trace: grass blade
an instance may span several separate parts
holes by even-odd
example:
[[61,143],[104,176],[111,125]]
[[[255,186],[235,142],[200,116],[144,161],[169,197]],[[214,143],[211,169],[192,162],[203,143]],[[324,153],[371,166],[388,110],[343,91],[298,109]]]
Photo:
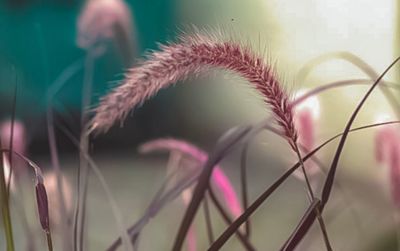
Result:
[[[218,200],[211,186],[208,191],[211,199],[213,203],[214,204],[221,215],[222,217],[228,225],[228,226],[232,224],[232,220],[231,219],[224,209],[220,202]],[[238,228],[235,233],[238,238],[241,242],[244,247],[248,250],[256,250],[253,246],[249,241],[248,237],[246,235],[242,234],[240,230]]]
[[[386,74],[400,59],[399,57],[389,65],[384,72],[380,75],[372,86],[364,96],[352,114],[348,122],[347,123],[342,135],[335,154],[327,177],[323,188],[321,200],[321,212],[326,205],[328,201],[333,187],[335,175],[340,158],[343,149],[348,135],[350,131],[352,125],[358,113],[368,98],[375,88],[380,82],[380,81]],[[313,219],[311,214],[310,216],[310,220],[302,224],[305,224],[303,228],[302,234],[300,237],[300,241],[304,237],[310,228],[315,217]],[[293,250],[294,248],[284,249],[286,250]]]
[[[342,152],[348,135],[350,131],[352,125],[357,115],[368,98],[375,88],[377,87],[381,80],[386,74],[400,59],[400,57],[393,61],[377,79],[364,96],[355,109],[346,125],[342,135],[336,151],[332,162],[323,188],[321,200],[321,206],[320,208],[322,212],[329,199],[334,183],[335,175],[340,158]],[[303,224],[307,224],[302,227],[303,231],[300,237],[301,239],[305,236],[312,224],[313,220],[315,220],[315,216],[313,219],[311,214],[310,216],[311,218],[307,222],[303,222]],[[293,250],[295,246],[293,248],[283,249],[286,250]],[[291,247],[290,242],[289,240],[288,246]]]
[[[9,153],[12,157],[13,154],[17,156],[27,163],[33,170],[35,174],[35,180],[36,184],[35,186],[37,206],[38,211],[39,215],[39,219],[43,230],[46,234],[47,242],[49,251],[53,250],[50,227],[50,216],[49,212],[47,194],[46,189],[44,185],[44,180],[42,172],[40,167],[32,161],[20,153],[14,151],[10,149],[0,149],[0,161],[2,157],[3,159],[5,153]],[[2,175],[4,178],[3,167],[0,171],[0,179]],[[2,188],[3,182],[0,181],[0,189]],[[9,249],[8,242],[7,245],[7,251],[14,249]],[[7,231],[6,233],[6,240],[7,238]]]
[[[242,198],[242,202],[243,210],[246,210],[248,207],[248,198],[247,171],[247,158],[248,154],[249,142],[245,143],[242,149],[241,157],[240,174],[241,186],[242,192],[241,190]],[[250,219],[247,219],[245,223],[245,234],[248,239],[250,236],[251,226]]]
[[1,207],[3,222],[4,229],[5,233],[6,245],[6,250],[9,251],[13,251],[15,250],[14,245],[14,240],[13,235],[12,224],[10,214],[9,202],[7,192],[6,180],[4,174],[4,170],[3,159],[4,157],[2,152],[0,155],[0,164],[3,168],[0,168],[0,189]]
[[346,141],[348,133],[349,133],[352,125],[358,113],[361,109],[364,104],[377,85],[379,84],[381,80],[386,74],[400,59],[400,56],[396,60],[391,63],[381,75],[377,78],[375,82],[372,86],[364,96],[352,114],[344,130],[333,160],[326,180],[322,194],[321,202],[323,208],[326,204],[329,198],[333,184],[334,179],[336,170],[339,162],[340,157]]
[[[155,217],[158,212],[165,207],[167,203],[172,201],[176,199],[183,191],[194,184],[197,180],[200,174],[200,169],[188,177],[182,178],[182,180],[175,185],[162,195],[166,187],[169,182],[178,171],[174,171],[165,181],[154,197],[143,216],[131,226],[128,230],[132,243],[136,244],[136,241],[139,234],[151,218]],[[113,251],[117,249],[122,243],[120,238],[116,239],[106,251]]]
[[106,181],[99,168],[89,155],[84,152],[80,147],[79,141],[65,128],[59,124],[59,128],[83,154],[82,156],[85,158],[91,168],[98,179],[105,193],[105,195],[110,205],[119,231],[122,238],[123,243],[125,244],[127,249],[134,248],[130,244],[128,233],[125,229],[123,222],[122,213],[121,213],[109,187]]
[[238,127],[234,131],[230,131],[229,130],[230,134],[225,134],[223,138],[217,144],[214,150],[208,159],[203,169],[201,174],[197,185],[195,189],[190,203],[182,221],[172,249],[174,251],[180,251],[181,249],[188,230],[192,222],[205,193],[209,186],[209,180],[213,170],[213,168],[226,154],[230,152],[233,148],[249,131],[250,127]]
[[315,220],[316,216],[317,209],[318,211],[320,206],[321,201],[319,199],[315,199],[310,205],[303,216],[300,222],[288,240],[285,244],[283,248],[281,248],[281,251],[286,250],[293,250],[301,240],[303,236],[307,226],[312,224],[313,222],[313,217]]
[[[62,89],[69,79],[70,79],[82,68],[83,64],[83,60],[78,60],[66,68],[64,70],[54,82],[50,86],[48,90],[46,95],[47,105],[46,118],[48,137],[50,154],[52,166],[54,170],[56,176],[57,182],[58,198],[58,202],[60,206],[60,210],[62,215],[67,215],[64,192],[63,180],[61,176],[61,168],[59,159],[58,154],[56,137],[54,127],[53,101],[58,92]],[[72,250],[70,236],[67,224],[68,224],[66,219],[62,225],[63,245],[63,250],[68,251]],[[73,244],[76,242],[72,240]]]
[[[336,51],[338,52],[333,52],[322,55],[310,60],[308,63],[306,63],[298,73],[298,77],[297,79],[300,83],[304,83],[304,81],[312,69],[319,64],[334,59],[339,59],[347,61],[355,66],[365,73],[370,79],[374,80],[378,79],[379,75],[371,66],[359,57],[352,53],[345,51]],[[380,89],[396,114],[400,120],[400,104],[396,98],[390,90],[383,88],[383,85],[380,85]]]
[[[9,154],[9,158],[10,172],[7,182],[7,197],[9,200],[10,194],[10,188],[11,180],[13,169],[13,164],[12,155],[14,136],[14,127],[15,121],[16,111],[17,93],[18,81],[16,78],[16,81],[14,89],[14,94],[12,103],[11,122],[11,129],[9,143],[9,149],[11,150]],[[17,75],[16,73],[16,77],[17,79]]]
[[214,235],[213,231],[211,215],[209,206],[207,197],[205,197],[203,203],[203,208],[205,220],[207,232],[207,234],[210,244],[213,242],[214,242]]
[[[300,167],[300,163],[298,162],[289,169],[280,177],[257,198],[231,225],[225,230],[209,248],[208,251],[216,251],[220,249],[246,220],[260,207],[279,186],[299,167]],[[317,152],[328,144],[343,135],[340,133],[329,139],[320,145],[303,157],[303,161],[306,161]],[[350,132],[371,128],[378,126],[393,124],[399,124],[400,121],[390,121],[392,122],[379,123],[360,127],[350,130]],[[253,130],[259,130],[256,126]]]

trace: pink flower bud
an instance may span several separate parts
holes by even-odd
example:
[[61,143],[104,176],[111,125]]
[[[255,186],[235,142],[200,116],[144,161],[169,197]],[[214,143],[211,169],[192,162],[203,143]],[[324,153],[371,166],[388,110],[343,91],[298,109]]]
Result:
[[36,191],[36,197],[40,222],[43,230],[47,233],[51,232],[50,231],[49,215],[48,204],[48,200],[46,190],[44,185],[40,182],[38,182],[35,187]]
[[78,31],[77,42],[78,46],[84,49],[96,49],[97,53],[101,54],[104,50],[104,41],[111,40],[116,44],[117,48],[121,50],[121,54],[125,59],[128,65],[133,62],[133,57],[135,44],[132,23],[132,16],[128,6],[127,6],[123,0],[87,0],[87,1],[78,19]]

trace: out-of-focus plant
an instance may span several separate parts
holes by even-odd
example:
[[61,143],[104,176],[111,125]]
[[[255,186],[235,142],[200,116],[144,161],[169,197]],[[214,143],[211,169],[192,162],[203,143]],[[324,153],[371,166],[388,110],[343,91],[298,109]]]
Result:
[[[338,183],[336,175],[342,153],[350,133],[374,127],[381,127],[376,136],[376,157],[378,161],[387,164],[390,170],[390,182],[393,201],[397,208],[400,198],[399,137],[393,126],[400,121],[383,122],[354,128],[353,123],[370,95],[379,86],[396,114],[400,116],[399,101],[389,88],[397,88],[395,84],[382,80],[386,73],[398,62],[398,57],[381,75],[360,58],[348,52],[335,52],[320,56],[307,63],[299,72],[297,80],[304,84],[309,72],[316,66],[325,61],[338,58],[349,62],[363,71],[369,77],[365,79],[349,79],[319,86],[309,91],[294,95],[283,87],[277,69],[247,46],[209,33],[189,35],[183,35],[178,42],[160,46],[160,50],[151,52],[146,60],[136,66],[132,66],[135,44],[132,17],[128,7],[122,0],[87,0],[78,19],[77,45],[87,51],[84,63],[80,60],[67,68],[54,83],[47,94],[49,143],[54,171],[44,177],[41,169],[24,155],[25,151],[18,140],[23,131],[15,121],[5,125],[5,133],[0,129],[2,142],[9,141],[1,152],[0,189],[2,213],[8,251],[14,251],[14,247],[8,186],[16,170],[15,155],[35,170],[35,190],[39,222],[46,235],[48,249],[53,250],[51,226],[59,227],[64,250],[82,251],[86,248],[85,226],[89,170],[93,170],[100,182],[111,205],[119,236],[106,250],[115,251],[121,246],[126,250],[139,250],[138,241],[149,221],[171,202],[178,198],[184,200],[185,212],[174,240],[172,251],[181,251],[186,239],[189,251],[196,251],[198,246],[193,221],[202,204],[203,206],[210,251],[220,250],[234,234],[245,250],[257,250],[250,234],[254,231],[250,221],[253,214],[293,174],[300,178],[307,190],[308,206],[298,224],[279,250],[294,250],[307,235],[314,222],[318,220],[326,250],[334,250],[334,246],[329,237],[324,211],[330,199],[333,186]],[[179,81],[215,69],[224,70],[235,73],[248,82],[257,92],[273,115],[256,124],[241,126],[229,130],[217,141],[213,150],[208,153],[201,150],[191,143],[174,139],[157,139],[144,144],[138,149],[142,153],[164,150],[171,153],[165,180],[140,218],[127,230],[115,199],[104,177],[89,154],[90,135],[107,132],[115,123],[123,123],[128,114],[160,91]],[[283,154],[285,159],[297,158],[296,163],[290,168],[253,201],[249,201],[248,190],[247,166],[249,145],[264,129],[272,132],[287,143],[291,151]],[[351,115],[342,132],[320,143],[316,140],[319,128],[318,113],[319,105],[316,94],[336,88],[361,84],[370,86],[368,90]],[[98,106],[93,110],[94,116],[89,120],[86,110],[91,104],[93,70],[95,61],[106,49],[107,41],[112,41],[119,49],[126,65],[130,67],[121,84],[102,97]],[[52,106],[56,95],[71,76],[77,73],[83,66],[84,72],[80,141],[65,127],[55,124]],[[63,176],[59,161],[54,129],[56,125],[72,142],[80,152],[80,166],[77,185],[78,194],[72,224],[69,220],[72,209],[71,189]],[[241,201],[219,163],[237,148],[242,150],[240,167],[241,181]],[[317,153],[336,139],[340,140],[328,169],[324,169],[324,162],[319,159]],[[209,206],[210,201],[228,226],[219,236],[215,236]],[[326,177],[320,194],[316,192],[317,187],[311,185],[317,174],[318,167]]]
[[[252,83],[272,109],[275,118],[280,128],[275,132],[285,138],[299,158],[299,163],[290,170],[289,174],[299,166],[301,166],[309,193],[311,203],[309,209],[305,214],[299,225],[283,246],[281,250],[293,250],[308,231],[314,220],[318,218],[327,250],[332,249],[321,213],[329,199],[340,157],[352,124],[364,103],[386,73],[398,60],[396,60],[381,76],[369,74],[375,81],[372,86],[356,108],[340,138],[340,142],[328,173],[323,189],[321,200],[315,198],[303,162],[298,144],[298,132],[295,127],[292,111],[293,102],[289,98],[269,66],[264,64],[263,60],[258,58],[248,49],[237,45],[231,41],[221,42],[213,36],[212,38],[202,35],[196,35],[184,38],[181,43],[173,44],[161,47],[162,51],[153,53],[142,65],[131,69],[123,83],[101,100],[100,105],[95,109],[96,113],[91,123],[91,130],[99,132],[108,130],[117,120],[122,121],[130,110],[140,104],[163,88],[168,86],[178,80],[186,78],[190,74],[198,74],[212,66],[234,71]],[[207,189],[213,165],[213,158],[210,157],[203,170],[175,240],[173,251],[180,250],[195,215]],[[252,207],[245,207],[246,211],[211,245],[210,250],[218,250],[259,205]],[[299,117],[301,123],[305,150],[310,144],[312,134],[308,131],[311,127],[311,119]],[[283,180],[278,180],[274,189],[288,176],[283,175]],[[226,153],[219,153],[216,162]],[[312,156],[318,149],[310,152],[307,156]],[[270,194],[269,192],[261,201],[265,200]],[[363,63],[360,59],[355,64]],[[337,84],[330,87],[339,86]]]

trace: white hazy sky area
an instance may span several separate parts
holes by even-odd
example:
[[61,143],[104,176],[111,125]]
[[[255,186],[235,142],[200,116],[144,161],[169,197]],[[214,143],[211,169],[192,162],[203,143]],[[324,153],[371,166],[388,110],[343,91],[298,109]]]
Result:
[[[272,1],[264,1],[266,9],[275,9],[276,16],[279,16],[278,22],[281,27],[282,48],[287,57],[295,62],[300,64],[311,58],[319,55],[325,52],[343,50],[351,52],[362,58],[380,72],[394,59],[393,48],[395,13],[395,2],[391,0],[301,0],[297,1],[289,0],[276,0]],[[341,63],[342,67],[339,72],[345,72],[349,69],[348,65]],[[335,72],[330,69],[329,72]]]
[[[274,13],[280,30],[279,37],[276,49],[280,58],[284,59],[296,71],[309,60],[325,53],[336,51],[348,51],[358,56],[374,68],[379,74],[394,60],[395,0],[389,0],[301,0],[297,1],[289,0],[262,1],[268,13]],[[314,80],[321,84],[333,81],[355,78],[368,78],[362,71],[342,60],[331,60],[320,65],[312,71],[309,79]],[[380,105],[368,106],[368,114],[373,117],[384,115],[389,120],[394,118],[390,108],[382,95],[378,94],[369,101]],[[350,100],[358,101],[366,90],[359,87],[343,88],[337,93]],[[386,76],[386,80],[393,80],[393,71]]]
[[[295,91],[339,80],[369,77],[354,66],[342,60],[332,60],[319,65],[310,74],[307,82],[302,85],[293,81],[298,70],[311,59],[326,53],[337,51],[347,51],[356,55],[373,67],[379,75],[394,59],[395,0],[253,0],[249,1],[237,0],[205,0],[201,1],[193,0],[181,0],[180,15],[183,19],[183,23],[192,23],[200,27],[228,27],[227,32],[243,34],[241,38],[245,43],[249,40],[256,45],[260,35],[261,45],[266,44],[267,49],[278,64],[279,73],[283,75],[290,90]],[[337,101],[333,97],[344,97],[346,102],[339,102],[343,109],[352,109],[365,91],[365,87],[356,86],[343,88],[322,95],[324,101],[322,109],[337,105]],[[368,103],[377,105],[368,105],[362,116],[368,113],[369,121],[362,122],[373,122],[373,118],[383,112],[390,114],[389,118],[393,118],[390,108],[382,95],[377,90],[371,98]],[[241,102],[235,102],[237,111],[245,117],[257,120],[264,108],[264,106],[242,107],[251,103],[251,97]],[[218,101],[221,106],[227,100],[243,100],[243,89],[236,90],[236,85],[232,85],[231,91]],[[393,80],[394,73],[389,72],[385,80]],[[209,100],[217,100],[211,95],[210,90],[204,89],[208,94]],[[215,82],[226,89],[215,77]],[[341,122],[345,121],[347,117],[340,118]],[[229,76],[229,83],[235,82]],[[203,95],[198,102],[203,102]],[[208,84],[213,80],[207,79]]]

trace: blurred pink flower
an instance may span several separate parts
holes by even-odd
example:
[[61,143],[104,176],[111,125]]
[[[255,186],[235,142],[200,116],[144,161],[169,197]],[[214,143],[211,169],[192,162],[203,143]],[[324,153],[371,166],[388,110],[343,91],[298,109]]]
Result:
[[400,209],[400,136],[394,127],[389,126],[385,126],[377,132],[375,139],[375,157],[378,163],[384,164],[388,165],[389,171],[390,189],[393,202],[396,207]]
[[112,40],[118,48],[125,59],[129,65],[133,59],[135,41],[133,27],[132,15],[129,8],[123,0],[87,0],[78,19],[78,28],[77,43],[80,48],[87,49],[96,49],[97,53],[101,54],[104,50],[104,42],[108,40]]
[[[10,140],[12,135],[13,135],[12,143],[12,147],[13,151],[17,152],[23,155],[26,155],[27,146],[26,133],[25,127],[22,122],[18,121],[14,121],[13,130],[13,134],[12,131],[12,121],[8,120],[0,123],[0,130],[1,148],[6,149],[10,149]],[[13,167],[13,177],[14,175],[18,176],[23,172],[25,172],[25,163],[19,158],[13,155],[12,163]],[[5,175],[7,180],[9,179],[10,171],[10,162],[8,153],[3,153],[3,163],[5,167]]]
[[399,135],[397,131],[393,127],[389,126],[385,126],[379,130],[378,131],[375,137],[375,157],[379,164],[380,163],[384,163],[389,160],[388,159],[390,156],[392,150],[391,149],[395,146],[394,145],[398,144],[397,142],[399,139]]
[[[18,121],[14,121],[13,130],[13,140],[12,142],[13,146],[13,150],[24,155],[26,152],[26,132],[25,127],[22,122]],[[0,137],[2,145],[1,147],[3,148],[7,148],[7,150],[10,146],[10,141],[12,129],[12,121],[8,120],[3,122],[0,125]]]
[[295,113],[295,123],[297,127],[299,140],[299,143],[308,151],[312,150],[315,144],[315,134],[314,119],[310,110],[311,109],[304,109]]
[[[143,153],[148,153],[148,152],[164,150],[173,151],[177,151],[189,156],[203,164],[207,161],[208,157],[206,153],[195,146],[191,144],[181,140],[173,139],[157,139],[148,142],[140,146],[139,151]],[[232,216],[236,218],[242,213],[242,209],[233,186],[219,165],[214,168],[212,175],[212,183],[216,186],[223,196],[224,201],[230,212]]]
[[187,238],[188,247],[188,251],[196,251],[197,249],[197,241],[195,229],[191,226],[188,231]]
[[391,149],[390,150],[390,157],[389,161],[390,173],[391,191],[394,203],[397,208],[400,208],[400,141],[397,141],[396,144],[393,144]]
[[[294,120],[298,135],[298,141],[300,148],[302,154],[305,155],[315,147],[316,124],[318,120],[319,112],[319,101],[314,97],[310,97],[314,99],[311,101],[306,100],[305,103],[300,106],[296,106],[294,109]],[[306,171],[308,176],[311,177],[318,173],[318,167],[315,162],[311,161],[307,161],[305,164]],[[304,176],[301,170],[299,169],[294,172],[294,176],[304,181]]]

